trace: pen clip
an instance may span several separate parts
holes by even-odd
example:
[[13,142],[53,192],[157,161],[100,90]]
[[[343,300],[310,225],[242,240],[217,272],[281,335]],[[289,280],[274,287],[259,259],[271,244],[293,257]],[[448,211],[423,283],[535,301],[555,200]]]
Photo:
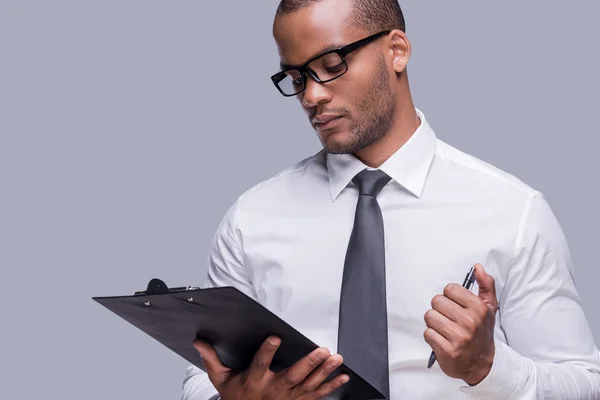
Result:
[[471,268],[467,274],[466,275],[462,286],[470,290],[471,287],[475,281],[476,280],[475,275],[475,271],[474,267],[471,267]]

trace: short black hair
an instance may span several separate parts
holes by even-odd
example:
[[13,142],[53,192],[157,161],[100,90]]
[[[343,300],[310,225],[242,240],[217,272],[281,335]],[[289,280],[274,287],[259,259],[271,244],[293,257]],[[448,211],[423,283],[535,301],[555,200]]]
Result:
[[[401,8],[397,0],[351,0],[353,11],[349,22],[369,32],[375,33],[380,31],[398,29],[406,33],[406,26],[404,16]],[[281,0],[277,9],[276,16],[285,15],[305,8],[315,3],[321,2],[327,0]]]

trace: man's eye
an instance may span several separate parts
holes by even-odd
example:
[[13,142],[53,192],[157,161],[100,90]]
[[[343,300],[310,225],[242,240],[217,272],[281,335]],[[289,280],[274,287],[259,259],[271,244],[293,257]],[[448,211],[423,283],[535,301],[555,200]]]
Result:
[[325,68],[327,72],[334,73],[340,72],[343,70],[343,66],[342,64],[338,64],[330,67],[327,67]]

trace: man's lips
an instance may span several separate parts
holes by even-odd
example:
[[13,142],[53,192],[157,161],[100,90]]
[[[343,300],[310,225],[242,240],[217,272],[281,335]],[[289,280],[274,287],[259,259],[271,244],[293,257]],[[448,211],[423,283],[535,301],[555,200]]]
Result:
[[318,128],[325,128],[331,125],[337,120],[338,120],[344,117],[341,115],[320,115],[312,119],[313,124]]

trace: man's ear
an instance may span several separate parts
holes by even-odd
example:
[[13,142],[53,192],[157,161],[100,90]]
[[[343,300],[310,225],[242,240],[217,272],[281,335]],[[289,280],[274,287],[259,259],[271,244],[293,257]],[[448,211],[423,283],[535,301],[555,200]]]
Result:
[[392,65],[395,72],[398,73],[405,71],[411,54],[411,45],[406,35],[403,31],[396,29],[391,32],[388,36],[390,40],[390,47],[389,49],[392,61]]

